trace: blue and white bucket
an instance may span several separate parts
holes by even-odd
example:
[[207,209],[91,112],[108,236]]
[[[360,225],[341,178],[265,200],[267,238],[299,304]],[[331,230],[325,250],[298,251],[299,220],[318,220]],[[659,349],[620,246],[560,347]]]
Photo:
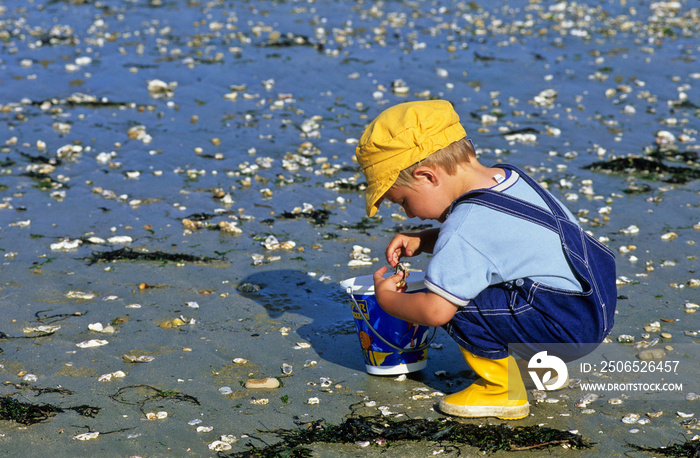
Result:
[[[373,375],[390,375],[403,374],[422,370],[427,365],[427,350],[434,337],[436,329],[427,326],[417,325],[394,317],[388,314],[379,306],[374,293],[373,275],[367,275],[344,280],[339,284],[348,293],[367,372]],[[423,283],[424,272],[411,272],[407,280],[407,293],[427,291]]]

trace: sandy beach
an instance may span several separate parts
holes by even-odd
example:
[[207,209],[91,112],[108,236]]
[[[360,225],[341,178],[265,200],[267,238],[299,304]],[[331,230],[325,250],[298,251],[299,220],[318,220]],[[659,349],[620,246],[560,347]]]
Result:
[[[580,436],[591,448],[572,449],[566,442],[515,451],[490,452],[452,441],[367,439],[298,445],[310,456],[474,456],[478,454],[544,456],[663,456],[633,449],[697,443],[700,434],[699,337],[700,273],[698,269],[700,113],[700,11],[696,2],[592,1],[398,2],[270,1],[8,1],[0,4],[0,401],[0,456],[113,457],[254,456],[296,432],[366,417],[394,422],[456,420],[461,424],[548,428]],[[367,375],[347,293],[338,285],[342,280],[372,273],[385,264],[381,253],[393,234],[439,224],[408,219],[397,206],[384,205],[374,219],[364,216],[364,179],[352,156],[365,124],[392,103],[441,97],[453,103],[484,164],[509,163],[524,169],[553,192],[579,218],[580,224],[617,253],[619,311],[610,338],[587,359],[568,364],[571,386],[555,392],[539,392],[530,384],[531,416],[519,421],[449,418],[435,408],[440,396],[462,389],[474,380],[455,343],[440,329],[428,351],[427,368],[404,377]],[[582,388],[589,383],[639,383],[645,388],[610,392]],[[673,370],[636,371],[644,350],[658,350],[651,361]],[[247,380],[270,377],[281,382],[278,388],[246,389]],[[410,258],[411,269],[425,270],[429,257]],[[622,361],[619,370],[601,371],[610,361]]]

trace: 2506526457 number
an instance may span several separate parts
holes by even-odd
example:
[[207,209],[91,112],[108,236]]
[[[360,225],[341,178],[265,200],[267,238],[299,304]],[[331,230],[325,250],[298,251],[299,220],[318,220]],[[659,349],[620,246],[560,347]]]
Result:
[[604,360],[597,364],[585,363],[580,363],[580,368],[581,372],[585,372],[598,371],[604,373],[676,373],[680,361],[617,361],[613,360],[609,361]]

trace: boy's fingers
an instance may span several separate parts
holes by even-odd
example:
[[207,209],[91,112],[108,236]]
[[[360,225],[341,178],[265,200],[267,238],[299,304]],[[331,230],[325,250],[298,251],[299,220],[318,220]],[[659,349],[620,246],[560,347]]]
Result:
[[387,269],[384,265],[383,267],[382,267],[374,273],[373,277],[374,281],[375,284],[382,280],[383,280],[383,276]]
[[398,250],[394,250],[387,253],[387,261],[390,265],[391,267],[395,267],[398,262],[399,262],[400,256],[400,251]]
[[390,281],[394,283],[397,283],[404,279],[404,275],[402,272],[394,273],[389,277],[383,278],[388,269],[385,265],[378,270],[374,273],[373,278],[375,285],[377,285],[385,281]]

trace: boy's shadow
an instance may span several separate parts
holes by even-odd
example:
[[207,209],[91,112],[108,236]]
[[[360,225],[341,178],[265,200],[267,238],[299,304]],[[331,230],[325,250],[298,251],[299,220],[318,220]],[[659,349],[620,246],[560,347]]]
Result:
[[[310,343],[319,356],[331,363],[362,372],[366,370],[361,348],[351,310],[349,296],[337,282],[324,283],[302,271],[292,270],[271,270],[254,273],[239,282],[239,294],[263,306],[270,318],[280,319],[286,314],[297,322],[304,322],[293,329],[301,338]],[[445,349],[429,349],[427,368],[406,375],[411,378],[439,390],[454,391],[453,384],[462,385],[462,378],[473,378],[473,374],[463,361],[456,346],[445,332],[438,329],[434,343],[444,345]],[[247,284],[256,285],[260,290],[247,292],[240,286]],[[311,321],[294,319],[294,315],[306,316]],[[440,369],[449,369],[449,375],[443,376]]]
[[[277,319],[289,313],[289,319],[298,324],[292,330],[309,344],[326,361],[358,371],[364,370],[364,363],[350,306],[350,299],[337,282],[324,283],[302,271],[288,269],[261,271],[248,276],[239,282],[239,294],[263,306],[270,318]],[[293,315],[301,315],[311,320],[297,319]],[[259,287],[251,289],[248,285]]]

